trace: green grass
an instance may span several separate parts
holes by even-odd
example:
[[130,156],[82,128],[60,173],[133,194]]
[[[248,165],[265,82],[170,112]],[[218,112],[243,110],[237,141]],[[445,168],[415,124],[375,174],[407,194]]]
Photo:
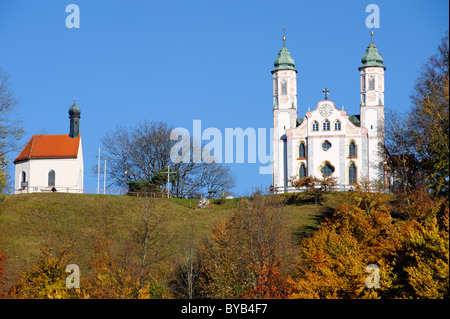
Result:
[[[90,274],[90,261],[94,253],[97,239],[104,235],[112,241],[113,253],[121,254],[126,253],[126,244],[130,239],[130,229],[137,227],[146,204],[150,206],[150,211],[166,218],[164,235],[168,244],[168,259],[174,259],[180,251],[189,225],[193,224],[195,237],[198,241],[210,234],[211,227],[222,218],[227,218],[239,203],[239,199],[230,199],[221,204],[211,204],[208,208],[202,209],[195,207],[199,200],[189,199],[179,199],[143,198],[123,196],[105,195],[50,193],[8,195],[0,205],[0,250],[6,254],[7,260],[4,266],[6,284],[14,283],[21,273],[33,266],[40,254],[40,247],[60,248],[70,242],[74,242],[73,252],[75,256],[73,262],[80,266],[82,274]],[[284,206],[288,213],[289,222],[294,238],[298,243],[304,236],[309,236],[318,229],[325,216],[333,211],[344,197],[344,193],[331,193],[326,195],[323,205],[317,206],[312,203],[300,203]]]

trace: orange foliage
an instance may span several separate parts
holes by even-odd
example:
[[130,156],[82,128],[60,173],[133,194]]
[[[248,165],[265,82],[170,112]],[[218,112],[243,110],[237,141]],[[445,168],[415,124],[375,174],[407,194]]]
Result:
[[287,226],[284,212],[280,204],[274,198],[257,196],[249,200],[241,200],[238,208],[228,220],[223,220],[215,225],[212,231],[211,241],[203,244],[203,254],[204,258],[201,279],[201,287],[205,297],[214,298],[285,298],[289,292],[289,285],[287,281],[289,271],[294,255],[291,235]]
[[[425,192],[417,191],[410,197],[410,205],[406,220],[393,219],[385,203],[385,196],[377,192],[372,192],[368,189],[360,189],[349,194],[349,200],[339,207],[332,218],[328,219],[314,236],[303,241],[299,260],[298,275],[291,282],[293,288],[290,298],[448,298],[449,271],[448,216],[448,201],[432,201]],[[376,264],[380,270],[380,287],[375,289],[366,288],[365,281],[368,275],[364,270],[368,264]]]
[[6,262],[6,258],[7,259],[5,254],[0,251],[0,286],[4,284],[3,277],[4,271],[3,267],[3,263]]
[[171,296],[160,288],[158,282],[147,272],[143,278],[139,278],[133,270],[133,266],[122,262],[113,257],[110,250],[110,242],[106,239],[102,238],[98,240],[98,244],[95,250],[95,255],[91,263],[94,269],[94,276],[87,281],[86,288],[92,298],[105,299],[138,299],[161,298],[168,298]]

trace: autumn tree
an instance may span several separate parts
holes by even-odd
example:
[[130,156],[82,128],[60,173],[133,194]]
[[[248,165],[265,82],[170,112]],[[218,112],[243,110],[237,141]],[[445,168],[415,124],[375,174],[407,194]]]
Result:
[[116,257],[115,258],[111,252],[110,243],[106,238],[101,238],[97,240],[97,244],[91,265],[94,273],[92,277],[88,279],[86,287],[91,297],[97,299],[124,299],[135,298],[141,296],[142,292],[138,287],[142,284],[137,284],[135,279],[130,274],[130,269],[119,264]]
[[427,178],[428,185],[436,194],[441,196],[446,194],[449,189],[449,45],[448,30],[446,35],[442,40],[438,48],[438,52],[430,58],[424,66],[416,83],[414,91],[412,95],[413,103],[410,118],[410,131],[421,167]]
[[[363,185],[348,194],[348,199],[339,206],[333,215],[324,222],[320,230],[311,237],[303,240],[299,258],[298,275],[292,280],[292,298],[448,298],[448,200],[433,200],[428,192],[419,189],[411,191],[410,206],[403,205],[408,211],[396,215],[406,217],[401,219],[391,217],[393,208],[388,206],[386,196],[380,192],[375,192],[372,188]],[[378,265],[380,272],[380,288],[369,289],[365,284],[368,274],[364,271],[369,264]]]
[[167,234],[166,226],[167,218],[155,211],[150,201],[147,201],[143,209],[135,226],[130,229],[132,241],[137,244],[137,248],[135,252],[138,262],[133,268],[138,270],[137,274],[139,289],[142,289],[151,275],[152,265],[156,265],[164,259],[166,255],[168,245],[171,239],[171,236]]
[[171,289],[174,293],[176,298],[182,298],[193,299],[201,296],[201,294],[199,282],[203,259],[196,240],[193,221],[191,221],[182,235],[183,239],[179,255],[177,257],[174,271],[170,283]]
[[411,206],[405,216],[409,216],[406,220],[399,223],[398,234],[399,245],[397,250],[386,254],[386,258],[391,264],[393,283],[391,287],[383,292],[386,297],[395,298],[419,298],[426,299],[449,298],[449,214],[448,199],[433,199],[426,190],[418,189],[411,195]]
[[390,231],[392,222],[388,209],[384,204],[386,198],[380,193],[366,194],[362,191],[350,192],[348,201],[342,203],[337,209],[332,218],[328,219],[316,233],[310,238],[303,240],[299,260],[298,279],[295,284],[292,297],[297,298],[357,298],[365,295],[365,279],[367,275],[364,270],[368,264],[382,264],[382,260],[379,259],[378,246],[383,239],[383,234]]
[[336,179],[330,176],[328,177],[324,175],[320,178],[313,176],[309,176],[297,179],[293,177],[290,181],[292,186],[298,189],[303,189],[307,191],[314,199],[315,204],[317,205],[321,203],[323,199],[325,194],[332,190],[336,183]]
[[[6,179],[7,181],[6,175],[4,171],[4,169],[0,163],[0,204],[4,199],[4,189],[6,185]],[[1,158],[0,160],[1,162]]]
[[13,114],[18,102],[14,95],[9,82],[10,77],[0,66],[0,201],[7,181],[7,176],[5,168],[8,162],[7,159],[7,154],[13,151],[16,151],[18,147],[17,142],[23,137],[23,130],[20,121],[15,120]]
[[168,296],[168,292],[155,275],[155,266],[165,258],[166,247],[170,241],[166,235],[165,218],[153,211],[153,208],[148,200],[135,221],[128,228],[130,239],[121,241],[120,247],[112,247],[111,241],[105,236],[99,238],[91,264],[93,269],[94,275],[88,280],[87,289],[92,297],[102,299],[106,298],[131,299],[164,298]]
[[424,180],[431,191],[438,196],[445,196],[449,188],[449,60],[448,31],[447,35],[443,38],[436,54],[430,57],[421,70],[412,94],[412,107],[410,111],[403,114],[392,111],[388,111],[386,115],[386,134],[385,143],[388,168],[395,187],[407,198],[411,189]]
[[253,198],[240,200],[238,209],[233,212],[231,217],[216,224],[213,229],[211,240],[203,244],[203,252],[204,256],[201,278],[201,285],[204,296],[212,298],[282,298],[288,295],[289,287],[286,279],[292,268],[294,253],[292,237],[287,224],[286,214],[278,198],[269,196],[254,196]]
[[70,274],[66,271],[66,267],[71,264],[74,256],[71,252],[73,242],[57,250],[49,248],[41,248],[41,256],[37,262],[36,266],[22,274],[18,282],[11,287],[8,293],[8,297],[22,299],[60,299],[85,298],[89,297],[84,290],[66,287],[66,279]]
[[[230,190],[234,185],[234,177],[229,167],[221,163],[206,163],[194,157],[201,149],[202,145],[190,138],[186,149],[190,154],[187,161],[176,163],[171,162],[171,150],[178,141],[170,138],[173,127],[163,122],[150,122],[144,121],[135,126],[127,128],[123,127],[118,127],[113,131],[107,133],[102,139],[102,149],[105,157],[109,162],[111,180],[115,186],[123,188],[127,186],[130,181],[148,183],[162,188],[166,186],[167,175],[163,174],[169,165],[174,177],[170,181],[174,195],[178,197],[199,197],[206,194],[211,190],[218,192]],[[97,173],[97,166],[93,170]],[[165,179],[160,178],[165,175]]]
[[3,280],[4,269],[3,266],[6,261],[6,256],[0,249],[0,287],[6,283]]
[[399,194],[407,200],[412,190],[423,182],[424,178],[423,173],[419,166],[410,127],[409,113],[402,113],[392,110],[386,110],[385,123],[385,140],[384,155],[387,160],[385,168],[388,176],[387,185],[391,193]]

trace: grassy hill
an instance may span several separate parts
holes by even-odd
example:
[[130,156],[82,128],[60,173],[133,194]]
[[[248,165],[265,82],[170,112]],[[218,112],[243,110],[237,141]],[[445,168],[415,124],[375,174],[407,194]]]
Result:
[[[40,254],[40,247],[59,248],[73,241],[74,245],[72,252],[76,255],[73,262],[80,266],[82,276],[89,273],[89,263],[94,253],[97,239],[105,235],[112,243],[113,253],[122,254],[126,253],[132,230],[139,224],[146,206],[152,214],[166,218],[164,236],[169,245],[166,259],[173,259],[179,253],[186,235],[188,226],[192,224],[196,240],[200,240],[210,234],[211,227],[222,218],[227,218],[239,204],[239,199],[226,200],[221,206],[216,204],[204,209],[196,208],[198,200],[184,199],[139,198],[126,196],[52,193],[9,195],[0,205],[0,251],[4,252],[8,258],[4,267],[7,286],[16,281],[20,274],[34,265]],[[317,206],[313,204],[285,205],[293,235],[298,243],[302,237],[312,234],[319,226],[325,215],[331,212],[345,197],[346,193],[331,193],[326,195],[323,205]]]

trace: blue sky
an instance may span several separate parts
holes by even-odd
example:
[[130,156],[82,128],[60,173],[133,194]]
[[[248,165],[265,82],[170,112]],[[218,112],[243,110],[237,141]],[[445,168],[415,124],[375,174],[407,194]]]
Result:
[[[176,127],[184,127],[192,132],[193,119],[201,119],[203,129],[214,126],[224,132],[225,128],[270,128],[272,124],[272,84],[270,70],[282,44],[280,26],[287,25],[286,45],[295,61],[298,72],[298,115],[302,118],[310,106],[312,110],[323,97],[322,90],[325,86],[331,90],[329,97],[338,106],[344,105],[348,114],[359,114],[359,72],[360,60],[370,42],[369,29],[365,26],[367,4],[375,3],[380,7],[380,28],[374,30],[374,41],[384,59],[386,70],[385,107],[407,112],[411,104],[410,95],[421,66],[436,50],[449,25],[448,1],[363,1],[359,0],[337,1],[235,1],[154,1],[44,0],[40,1],[0,0],[0,64],[11,76],[11,85],[20,102],[14,116],[23,121],[25,135],[20,144],[25,144],[33,134],[67,134],[69,129],[68,108],[72,105],[74,96],[82,112],[81,125],[85,166],[85,188],[97,189],[97,176],[91,174],[102,135],[118,126],[132,126],[143,120],[164,121]],[[248,193],[254,186],[270,186],[271,175],[259,175],[260,163],[252,164],[231,164],[237,179],[236,195]],[[80,29],[68,29],[65,24],[67,4],[76,3],[80,9]],[[11,162],[18,154],[10,154]],[[8,170],[13,172],[13,163]]]

